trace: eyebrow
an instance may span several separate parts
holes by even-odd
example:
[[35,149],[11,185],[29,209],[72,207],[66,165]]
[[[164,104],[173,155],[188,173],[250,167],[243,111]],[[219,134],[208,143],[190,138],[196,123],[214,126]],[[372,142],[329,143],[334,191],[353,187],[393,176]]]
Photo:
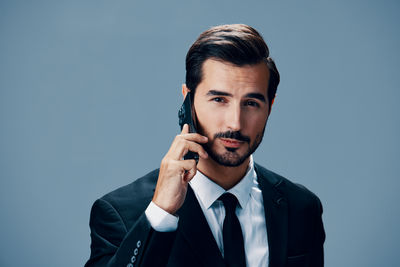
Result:
[[[231,94],[226,92],[215,90],[211,90],[205,95],[210,96],[234,96]],[[264,96],[260,93],[249,93],[245,95],[245,97],[258,99],[259,100],[265,103],[266,103],[266,100]]]
[[266,103],[266,99],[265,99],[264,95],[263,95],[260,93],[250,93],[246,94],[246,97],[253,98],[257,99],[265,103]]
[[207,94],[205,95],[210,96],[234,96],[231,94],[226,92],[215,90],[209,90]]

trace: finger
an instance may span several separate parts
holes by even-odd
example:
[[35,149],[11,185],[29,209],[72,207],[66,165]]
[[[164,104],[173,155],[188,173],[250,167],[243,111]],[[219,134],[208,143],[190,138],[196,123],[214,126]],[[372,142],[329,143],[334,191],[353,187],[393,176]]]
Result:
[[188,141],[186,144],[187,144],[178,157],[181,158],[185,156],[189,151],[197,153],[201,157],[205,159],[209,156],[208,155],[207,153],[201,145],[197,143]]
[[185,134],[189,133],[189,125],[188,124],[184,124],[183,128],[182,129],[181,134]]
[[177,137],[182,138],[183,138],[189,141],[193,141],[199,143],[206,143],[208,140],[209,139],[205,136],[201,135],[197,133],[185,133],[187,134],[182,134]]
[[[207,154],[201,146],[198,146],[190,145],[190,143],[206,143],[208,139],[207,137],[194,133],[190,134],[189,133],[185,134],[177,135],[174,140],[166,156],[176,160],[180,160],[188,151],[198,152],[200,156],[204,158],[207,158]],[[183,131],[187,130],[184,127]],[[187,125],[183,126],[187,128]]]
[[169,156],[176,160],[179,160],[190,151],[200,154],[198,155],[203,158],[207,158],[208,156],[207,152],[204,149],[201,145],[195,142],[184,140],[178,143],[170,152]]
[[181,164],[185,171],[184,170],[183,177],[183,181],[187,183],[188,182],[194,177],[197,171],[196,162],[195,160],[183,160],[185,161],[180,161]]
[[192,169],[191,169],[185,173],[183,179],[186,183],[190,182],[190,181],[195,175],[197,171],[197,170],[198,169],[194,168]]
[[189,126],[188,124],[184,124],[180,135],[177,135],[185,138],[185,139],[197,142],[204,143],[208,141],[208,138],[197,133],[189,133]]
[[186,160],[178,161],[178,163],[185,172],[188,172],[192,170],[193,172],[193,169],[196,169],[196,161],[193,159],[189,159],[191,160]]

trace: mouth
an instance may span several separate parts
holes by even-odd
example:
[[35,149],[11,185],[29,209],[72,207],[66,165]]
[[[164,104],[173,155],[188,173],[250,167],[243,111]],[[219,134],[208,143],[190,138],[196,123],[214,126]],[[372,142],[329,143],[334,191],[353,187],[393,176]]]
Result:
[[220,138],[220,139],[222,143],[225,147],[233,148],[237,148],[241,146],[244,142],[242,141],[240,141],[236,139],[224,138]]

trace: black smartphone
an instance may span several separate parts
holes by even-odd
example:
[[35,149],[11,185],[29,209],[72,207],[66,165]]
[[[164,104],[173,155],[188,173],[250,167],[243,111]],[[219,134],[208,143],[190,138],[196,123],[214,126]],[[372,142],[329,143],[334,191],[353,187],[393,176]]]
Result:
[[[194,120],[193,119],[194,115],[193,117],[192,101],[191,92],[188,92],[180,109],[179,110],[178,114],[179,120],[179,124],[182,130],[184,124],[188,124],[189,126],[189,133],[196,133],[196,129]],[[190,151],[184,156],[185,161],[187,159],[195,159],[197,164],[199,158],[199,154],[194,152]]]

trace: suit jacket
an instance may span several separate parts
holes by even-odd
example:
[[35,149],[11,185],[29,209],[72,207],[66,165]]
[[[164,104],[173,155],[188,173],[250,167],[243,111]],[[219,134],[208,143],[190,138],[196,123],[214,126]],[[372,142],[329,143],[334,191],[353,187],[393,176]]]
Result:
[[[158,168],[128,185],[120,188],[95,201],[92,208],[90,218],[91,240],[91,255],[85,266],[162,266],[193,267],[210,266],[221,267],[225,266],[222,256],[206,220],[193,191],[189,186],[184,204],[178,212],[179,218],[177,231],[164,233],[155,231],[150,225],[144,213],[153,196],[158,176]],[[323,245],[325,238],[325,234],[322,221],[322,207],[318,197],[304,187],[293,183],[281,176],[255,164],[259,185],[262,191],[265,211],[268,238],[270,267],[282,267],[301,266],[318,267],[323,266]]]

